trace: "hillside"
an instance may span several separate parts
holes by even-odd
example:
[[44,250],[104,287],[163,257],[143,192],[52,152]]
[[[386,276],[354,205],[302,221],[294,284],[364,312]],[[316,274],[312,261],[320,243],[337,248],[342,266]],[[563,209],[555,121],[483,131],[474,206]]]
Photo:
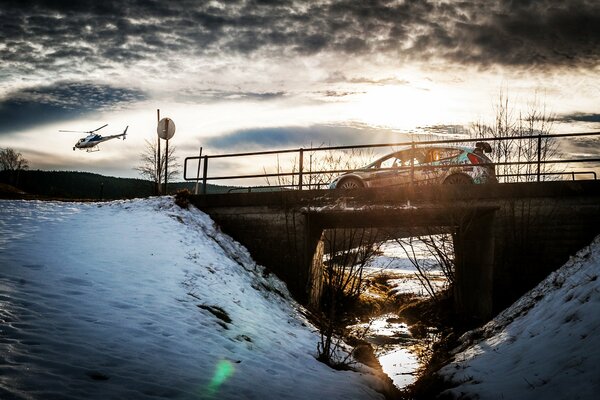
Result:
[[2,329],[0,337],[0,398],[5,399],[301,399],[380,399],[381,382],[370,373],[370,369],[356,365],[359,372],[334,370],[315,359],[319,335],[304,317],[302,308],[291,299],[284,284],[253,261],[244,248],[220,232],[208,216],[195,209],[185,210],[175,206],[171,197],[98,203],[52,202],[0,200],[0,318]]
[[[77,199],[120,199],[144,197],[153,195],[154,184],[149,181],[140,179],[111,177],[93,173],[72,171],[54,171],[26,170],[18,172],[18,176],[9,171],[0,171],[0,183],[8,184],[31,195],[52,198]],[[186,188],[194,191],[195,182],[174,182],[169,184],[169,192],[173,193],[180,189]],[[208,184],[207,189],[208,193],[216,193],[225,192],[231,188]],[[0,198],[16,198],[13,192],[5,191],[0,187]]]
[[445,392],[450,398],[470,399],[597,399],[600,391],[600,288],[600,236],[591,245],[583,249],[562,267],[548,276],[544,281],[483,327],[461,337],[462,347],[456,350],[454,361],[441,370],[440,374],[457,386]]

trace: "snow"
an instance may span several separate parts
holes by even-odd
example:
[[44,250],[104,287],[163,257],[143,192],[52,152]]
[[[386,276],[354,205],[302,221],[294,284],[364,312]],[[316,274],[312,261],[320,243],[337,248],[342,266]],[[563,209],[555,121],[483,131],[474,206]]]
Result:
[[[389,276],[387,283],[390,287],[390,292],[396,295],[409,294],[424,297],[429,296],[419,276],[417,269],[414,264],[408,257],[403,247],[398,244],[395,240],[391,240],[382,244],[379,250],[382,254],[370,259],[365,267],[365,273],[371,276],[375,276],[383,273]],[[435,260],[422,242],[416,240],[412,242],[416,257],[414,261],[418,262],[420,266],[426,270],[430,283],[436,292],[447,288],[448,282],[446,278]]]
[[600,269],[600,235],[592,244],[579,252],[561,268],[550,275],[536,287],[482,328],[465,334],[461,339],[463,346],[458,350],[454,361],[440,370],[439,374],[459,385],[446,393],[455,398],[508,399],[597,399],[600,394]]
[[290,297],[283,283],[254,263],[244,248],[218,230],[208,216],[193,208],[185,211],[174,205],[171,197],[104,203],[71,203],[24,201],[0,201],[0,399],[105,399],[109,398],[148,399],[174,398],[181,399],[264,399],[268,398],[303,399],[374,399],[383,397],[374,389],[382,389],[382,384],[367,367],[360,367],[360,372],[333,370],[315,359],[319,333],[302,317],[302,309]]

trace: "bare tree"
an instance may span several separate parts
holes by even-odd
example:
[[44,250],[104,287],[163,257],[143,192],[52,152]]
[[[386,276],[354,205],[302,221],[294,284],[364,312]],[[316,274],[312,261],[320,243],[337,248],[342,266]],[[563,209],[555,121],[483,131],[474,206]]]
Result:
[[28,169],[28,161],[24,158],[20,152],[18,152],[11,148],[7,148],[3,149],[0,149],[0,170],[16,171],[20,170],[24,170]]
[[[493,124],[478,122],[472,124],[471,133],[474,138],[490,137],[501,139],[493,142],[491,158],[498,164],[495,168],[501,182],[532,181],[537,180],[538,166],[536,162],[550,159],[558,154],[558,142],[549,136],[552,132],[552,123],[554,116],[547,111],[545,106],[536,99],[530,101],[525,111],[517,112],[506,94],[501,91],[494,107],[495,119]],[[543,176],[545,173],[556,172],[556,166],[540,163],[539,172],[543,180],[548,180],[550,175]],[[537,138],[524,138],[530,136],[537,136]],[[503,163],[523,163],[521,164],[501,164]]]
[[441,275],[450,286],[454,283],[454,251],[452,234],[446,233],[440,234],[431,234],[424,236],[418,236],[406,238],[396,238],[395,241],[404,251],[408,259],[417,271],[415,275],[423,287],[430,297],[437,300],[440,287],[433,282],[439,280]]
[[[135,168],[140,174],[143,177],[149,180],[155,184],[155,194],[160,194],[160,184],[165,175],[165,168],[167,167],[166,158],[166,150],[163,150],[160,155],[160,164],[159,166],[158,140],[156,138],[152,141],[145,140],[146,144],[145,150],[140,155],[140,165]],[[180,173],[179,169],[180,165],[175,156],[176,146],[170,146],[168,154],[168,180],[171,180]]]
[[312,144],[310,149],[304,150],[308,155],[308,160],[305,160],[305,169],[303,172],[309,176],[306,180],[306,184],[309,189],[317,189],[327,187],[332,180],[340,173],[336,172],[327,172],[333,170],[353,170],[362,167],[372,161],[374,155],[372,149],[355,149],[318,151],[317,147],[313,152]]
[[345,330],[351,322],[351,311],[365,289],[364,268],[367,264],[379,251],[381,243],[377,242],[377,231],[373,229],[358,228],[354,229],[331,229],[324,235],[327,252],[324,273],[322,305],[322,315],[319,324],[321,339],[317,346],[318,359],[323,362],[335,368],[344,368],[348,366],[348,361],[351,353],[341,357],[339,351],[342,346],[342,341],[338,338],[346,336]]
[[[356,169],[362,167],[372,161],[374,155],[372,150],[366,149],[326,150],[320,150],[325,144],[314,148],[312,144],[304,149],[303,164],[303,187],[309,189],[315,189],[326,188],[340,172],[332,172],[335,171],[347,171]],[[275,172],[279,174],[288,173],[291,175],[279,176],[272,180],[265,176],[267,186],[295,187],[298,183],[296,178],[299,171],[299,162],[297,158],[292,160],[287,168],[282,167],[278,156],[277,155],[276,168]],[[263,172],[267,175],[267,169],[263,167]]]
[[0,171],[7,171],[8,175],[9,183],[15,186],[19,186],[20,171],[29,169],[28,161],[24,158],[20,152],[18,152],[11,148],[6,148],[4,149],[0,149]]

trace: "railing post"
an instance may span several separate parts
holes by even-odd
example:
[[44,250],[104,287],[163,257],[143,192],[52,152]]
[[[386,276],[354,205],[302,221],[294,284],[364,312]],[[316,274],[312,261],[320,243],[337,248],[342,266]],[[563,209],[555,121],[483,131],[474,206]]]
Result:
[[414,164],[415,150],[415,146],[414,142],[412,142],[411,149],[411,161],[410,159],[411,165],[411,169],[410,173],[411,179],[411,185],[415,184],[414,183]]
[[540,134],[538,135],[537,146],[537,182],[540,182],[540,176],[541,172],[540,168],[541,164],[541,151],[542,139],[542,135]]
[[[202,147],[200,147],[198,159],[197,173],[196,178],[196,183],[194,193],[196,196],[198,193],[199,179],[201,163],[202,159]],[[187,166],[187,161],[184,165],[184,178],[186,175],[185,171]]]
[[303,148],[300,148],[299,151],[299,173],[298,184],[299,190],[302,190],[303,184]]
[[204,158],[203,175],[202,182],[202,194],[206,194],[207,192],[207,182],[208,162],[208,156],[205,155],[203,158]]

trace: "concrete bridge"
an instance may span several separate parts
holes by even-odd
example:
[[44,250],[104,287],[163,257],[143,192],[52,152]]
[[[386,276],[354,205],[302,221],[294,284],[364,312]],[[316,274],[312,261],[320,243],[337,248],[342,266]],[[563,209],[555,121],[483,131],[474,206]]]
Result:
[[456,262],[455,308],[464,319],[485,320],[509,305],[592,240],[600,231],[600,181],[562,181],[555,182],[478,185],[435,185],[398,188],[360,189],[345,191],[318,190],[220,194],[192,196],[191,202],[212,217],[224,231],[247,247],[256,261],[267,267],[285,281],[293,295],[301,302],[314,306],[318,305],[322,289],[324,230],[335,228],[373,228],[391,230],[397,236],[413,236],[424,231],[453,230]]

